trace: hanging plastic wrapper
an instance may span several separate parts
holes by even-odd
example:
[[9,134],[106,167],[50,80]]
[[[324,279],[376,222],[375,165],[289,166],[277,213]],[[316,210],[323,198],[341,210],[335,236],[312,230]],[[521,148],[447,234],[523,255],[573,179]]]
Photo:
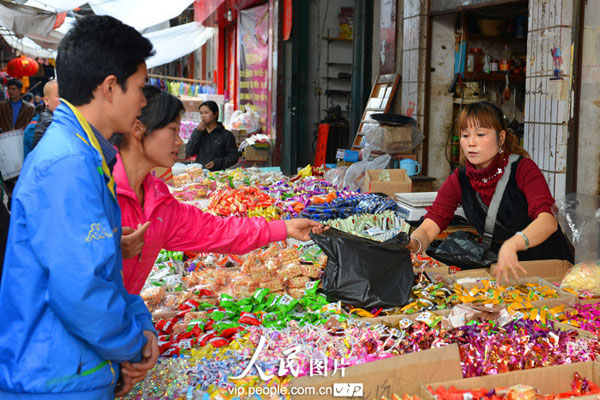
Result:
[[371,151],[380,151],[392,155],[409,152],[418,146],[424,139],[424,134],[417,128],[416,120],[401,126],[381,124],[364,124],[363,128],[363,132],[365,136],[365,147],[363,151],[363,159],[367,159]]
[[[352,191],[357,191],[364,186],[363,185],[366,171],[374,169],[385,169],[391,160],[391,156],[386,154],[378,157],[370,161],[362,161],[354,163],[347,169],[343,179],[343,186]],[[363,156],[364,160],[368,160],[368,156]]]
[[565,200],[557,201],[554,212],[565,234],[575,249],[575,259],[576,263],[567,273],[561,283],[561,288],[575,290],[579,292],[588,292],[593,295],[600,295],[600,197],[578,193],[566,195]]
[[336,300],[358,307],[365,308],[395,306],[407,304],[414,279],[412,263],[409,251],[404,247],[409,241],[408,235],[403,232],[393,238],[382,243],[356,236],[332,228],[320,235],[311,234],[311,238],[323,251],[328,257],[327,265],[322,280],[324,293],[331,299]]

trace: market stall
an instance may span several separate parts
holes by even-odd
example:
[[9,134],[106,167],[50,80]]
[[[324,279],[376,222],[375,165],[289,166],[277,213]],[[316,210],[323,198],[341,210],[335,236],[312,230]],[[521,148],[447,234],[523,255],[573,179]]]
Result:
[[[344,268],[354,269],[357,282],[365,277],[359,267],[384,268],[385,261],[375,258],[411,230],[410,225],[400,217],[398,203],[387,197],[353,190],[328,181],[337,174],[308,166],[293,177],[282,176],[281,172],[251,168],[208,173],[195,165],[174,171],[173,194],[180,200],[220,216],[261,216],[271,220],[303,216],[324,222],[341,235],[352,235],[351,244],[336,254],[321,237],[303,244],[289,239],[243,255],[161,252],[141,294],[153,314],[161,355],[156,366],[128,395],[127,399],[335,398],[344,395],[367,399],[430,398],[479,398],[536,399],[538,395],[589,396],[600,392],[598,324],[600,305],[596,267],[589,263],[574,267],[566,261],[526,261],[528,275],[501,285],[495,282],[488,269],[461,271],[422,254],[410,256],[407,250],[398,250],[393,262],[400,266],[406,256],[411,281],[404,283],[407,295],[402,303],[386,304],[385,295],[374,281],[365,291],[374,296],[359,296],[341,282],[335,282],[331,272],[353,252],[376,254]],[[561,376],[551,383],[542,377]],[[570,202],[563,209],[573,213]]]

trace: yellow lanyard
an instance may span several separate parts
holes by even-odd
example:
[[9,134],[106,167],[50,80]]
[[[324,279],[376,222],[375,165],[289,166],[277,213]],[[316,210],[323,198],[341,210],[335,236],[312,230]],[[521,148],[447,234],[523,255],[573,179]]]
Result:
[[99,173],[108,177],[107,187],[116,201],[115,183],[114,178],[106,162],[100,145],[91,127],[87,121],[77,108],[61,97],[61,101],[69,107],[76,117],[87,136],[88,142],[78,133],[75,134],[85,143],[89,146],[90,145],[98,151],[102,159],[102,168],[98,167]]

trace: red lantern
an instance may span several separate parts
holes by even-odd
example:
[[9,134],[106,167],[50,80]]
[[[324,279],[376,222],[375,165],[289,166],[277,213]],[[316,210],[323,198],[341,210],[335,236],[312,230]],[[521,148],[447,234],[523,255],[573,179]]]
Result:
[[7,70],[10,76],[15,77],[31,76],[37,73],[39,69],[39,64],[34,60],[24,56],[10,60],[7,65]]

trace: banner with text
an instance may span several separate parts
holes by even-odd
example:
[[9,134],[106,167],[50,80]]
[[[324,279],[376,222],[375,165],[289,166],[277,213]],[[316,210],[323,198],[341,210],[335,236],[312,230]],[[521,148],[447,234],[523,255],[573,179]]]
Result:
[[266,133],[267,120],[269,115],[268,106],[268,53],[269,19],[268,4],[240,11],[238,28],[239,70],[238,100],[239,108],[243,110],[246,104],[250,105],[260,116],[261,130]]

